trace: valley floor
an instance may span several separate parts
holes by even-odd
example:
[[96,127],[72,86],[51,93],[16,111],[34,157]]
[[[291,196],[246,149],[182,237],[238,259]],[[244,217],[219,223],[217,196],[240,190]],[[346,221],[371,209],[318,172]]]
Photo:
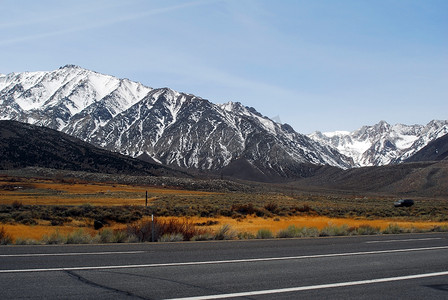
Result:
[[[299,190],[284,190],[280,187],[265,187],[260,191],[251,192],[243,191],[218,191],[188,190],[177,187],[123,184],[99,182],[62,178],[43,178],[0,175],[0,227],[13,241],[30,239],[38,241],[44,237],[56,234],[66,236],[81,230],[84,235],[97,236],[101,231],[93,229],[95,220],[100,220],[105,226],[102,230],[123,231],[137,223],[142,224],[150,219],[152,214],[161,222],[180,222],[196,228],[200,232],[208,234],[202,238],[209,239],[225,228],[230,235],[222,238],[255,238],[262,232],[266,233],[263,237],[289,237],[412,232],[448,230],[448,203],[447,199],[417,198],[415,206],[408,208],[395,208],[392,202],[398,198],[393,195],[368,195],[360,193],[322,192],[314,192]],[[311,232],[301,233],[298,228],[312,228]],[[148,194],[146,207],[146,193]]]

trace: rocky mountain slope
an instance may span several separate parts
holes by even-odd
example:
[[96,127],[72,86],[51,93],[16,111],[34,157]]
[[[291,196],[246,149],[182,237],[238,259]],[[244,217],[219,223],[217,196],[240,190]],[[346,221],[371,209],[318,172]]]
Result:
[[365,126],[353,132],[314,133],[308,136],[297,133],[289,125],[278,123],[260,114],[253,108],[246,107],[240,103],[215,104],[194,95],[177,92],[167,88],[154,89],[132,81],[98,73],[71,64],[49,72],[28,72],[0,75],[0,119],[13,120],[44,126],[58,130],[105,149],[156,163],[193,170],[210,172],[246,179],[269,180],[273,178],[290,178],[305,177],[315,174],[316,166],[327,165],[344,169],[363,166],[377,166],[403,162],[432,141],[448,133],[448,121],[433,121],[425,125],[390,125],[383,121],[373,126]]
[[390,164],[401,163],[416,153],[430,142],[448,133],[448,121],[440,121],[434,120],[425,125],[405,125],[401,124],[391,125],[384,121],[382,121],[373,126],[365,126],[358,130],[351,132],[326,132],[328,133],[315,132],[308,136],[317,142],[327,145],[336,149],[341,153],[354,159],[355,166],[378,166]]
[[294,131],[289,125],[277,123],[261,115],[254,109],[232,102],[221,105],[214,104],[209,101],[193,95],[177,92],[167,88],[153,89],[125,79],[119,79],[80,68],[76,66],[69,65],[50,72],[36,72],[14,73],[0,76],[0,119],[9,119],[46,126],[69,134],[105,149],[136,157],[141,157],[167,165],[198,170],[206,170],[241,177],[240,166],[244,166],[247,175],[259,178],[307,176],[310,171],[310,166],[326,164],[346,168],[353,164],[351,160],[330,146],[324,145]]
[[416,153],[412,156],[405,161],[407,162],[431,161],[448,160],[448,134],[447,134],[431,142]]
[[100,149],[78,139],[58,131],[43,127],[3,119],[0,123],[0,169],[15,169],[29,167],[39,167],[63,170],[81,171],[114,174],[190,177],[190,175],[157,164],[153,164],[119,154]]
[[437,197],[446,200],[448,196],[448,159],[438,161],[427,161],[376,166],[355,168],[344,170],[338,168],[323,166],[318,170],[315,171],[314,176],[300,179],[290,184],[303,190],[323,191],[336,191],[340,192],[349,191],[355,194],[362,193],[382,194],[393,195],[406,198],[411,197]]

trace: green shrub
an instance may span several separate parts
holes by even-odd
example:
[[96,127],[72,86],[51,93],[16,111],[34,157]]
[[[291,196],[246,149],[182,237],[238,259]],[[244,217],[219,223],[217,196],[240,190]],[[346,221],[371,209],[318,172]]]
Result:
[[184,236],[180,233],[168,233],[163,235],[159,238],[158,242],[179,242],[184,240]]
[[232,227],[228,224],[225,224],[219,228],[217,232],[215,232],[214,239],[217,240],[228,240],[235,239],[237,235],[235,231],[230,228]]
[[134,235],[130,235],[124,230],[114,230],[113,242],[116,243],[131,243],[138,242],[138,238]]
[[68,244],[88,244],[92,242],[92,236],[88,233],[83,230],[83,229],[79,229],[67,235],[66,242]]
[[288,228],[280,230],[277,234],[277,237],[280,238],[292,238],[299,237],[301,236],[300,232],[300,228],[298,228],[294,225],[289,225]]
[[208,232],[206,233],[196,235],[191,238],[191,241],[203,241],[212,240],[214,239],[214,235]]
[[26,238],[16,238],[15,243],[17,245],[39,245],[40,243],[40,242],[34,239]]
[[430,230],[430,231],[437,232],[448,232],[448,225],[442,225],[440,226],[433,226]]
[[393,224],[389,224],[387,228],[384,229],[382,233],[385,234],[397,234],[405,232],[406,231],[397,224],[395,223],[391,223]]
[[322,229],[320,232],[319,236],[323,236],[321,237],[328,236],[345,236],[349,235],[349,230],[348,226],[344,224],[345,225],[339,226],[333,225],[329,225]]
[[239,232],[237,236],[237,238],[242,240],[249,239],[255,239],[256,237],[253,233],[247,232]]
[[111,229],[107,228],[98,232],[97,237],[98,235],[98,241],[101,243],[111,243],[115,242],[115,238],[114,231]]
[[267,229],[259,229],[256,235],[256,238],[259,239],[270,239],[274,237],[274,236],[271,230]]
[[319,231],[317,228],[313,227],[296,227],[295,225],[291,225],[286,229],[280,230],[277,234],[278,239],[279,238],[287,238],[308,237],[315,237],[319,236]]
[[317,228],[313,227],[302,227],[301,232],[302,237],[318,237],[319,235],[319,230]]
[[373,227],[369,225],[360,225],[360,226],[356,228],[351,232],[352,234],[361,235],[375,235],[381,233],[381,229],[378,227]]
[[44,244],[65,244],[67,241],[67,237],[60,234],[58,230],[57,230],[52,233],[53,234],[48,235],[46,234],[42,237],[41,242]]

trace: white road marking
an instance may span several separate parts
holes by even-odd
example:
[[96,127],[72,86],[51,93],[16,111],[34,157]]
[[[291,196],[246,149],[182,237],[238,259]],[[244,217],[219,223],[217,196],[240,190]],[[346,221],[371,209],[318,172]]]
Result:
[[240,297],[246,297],[250,296],[263,295],[283,293],[304,291],[331,288],[343,287],[378,283],[407,280],[423,278],[440,276],[444,276],[448,275],[448,271],[443,271],[445,272],[440,272],[421,274],[393,277],[365,280],[346,282],[326,284],[297,287],[279,289],[265,290],[245,292],[224,294],[201,296],[194,297],[176,298],[168,299],[171,300],[203,300],[218,299]]
[[400,242],[418,241],[439,240],[444,238],[422,238],[418,239],[404,239],[386,240],[368,241],[364,243],[370,244],[371,243],[383,243]]
[[437,247],[414,248],[406,249],[385,250],[377,251],[356,252],[342,253],[323,254],[315,255],[306,255],[302,256],[280,257],[266,258],[244,259],[232,260],[210,261],[184,262],[178,263],[161,263],[151,264],[129,265],[96,266],[80,267],[51,268],[29,269],[0,270],[0,273],[13,273],[36,272],[63,271],[99,270],[112,269],[142,268],[165,267],[187,266],[194,265],[222,264],[233,263],[241,263],[271,261],[307,259],[318,258],[337,257],[374,254],[395,253],[421,251],[448,249],[448,246],[441,246]]
[[135,254],[144,253],[145,251],[118,251],[114,252],[93,252],[65,253],[38,253],[32,254],[34,253],[22,254],[1,254],[0,257],[31,257],[52,256],[70,256],[91,255],[102,255],[123,254]]

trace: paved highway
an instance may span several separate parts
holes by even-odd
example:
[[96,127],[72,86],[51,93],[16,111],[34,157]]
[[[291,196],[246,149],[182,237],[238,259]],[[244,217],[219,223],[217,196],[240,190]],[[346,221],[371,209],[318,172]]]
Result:
[[307,239],[291,239],[153,244],[76,245],[70,246],[0,246],[0,299],[36,298],[55,299],[173,299],[222,299],[235,298],[260,299],[448,299],[448,233],[393,235]]

